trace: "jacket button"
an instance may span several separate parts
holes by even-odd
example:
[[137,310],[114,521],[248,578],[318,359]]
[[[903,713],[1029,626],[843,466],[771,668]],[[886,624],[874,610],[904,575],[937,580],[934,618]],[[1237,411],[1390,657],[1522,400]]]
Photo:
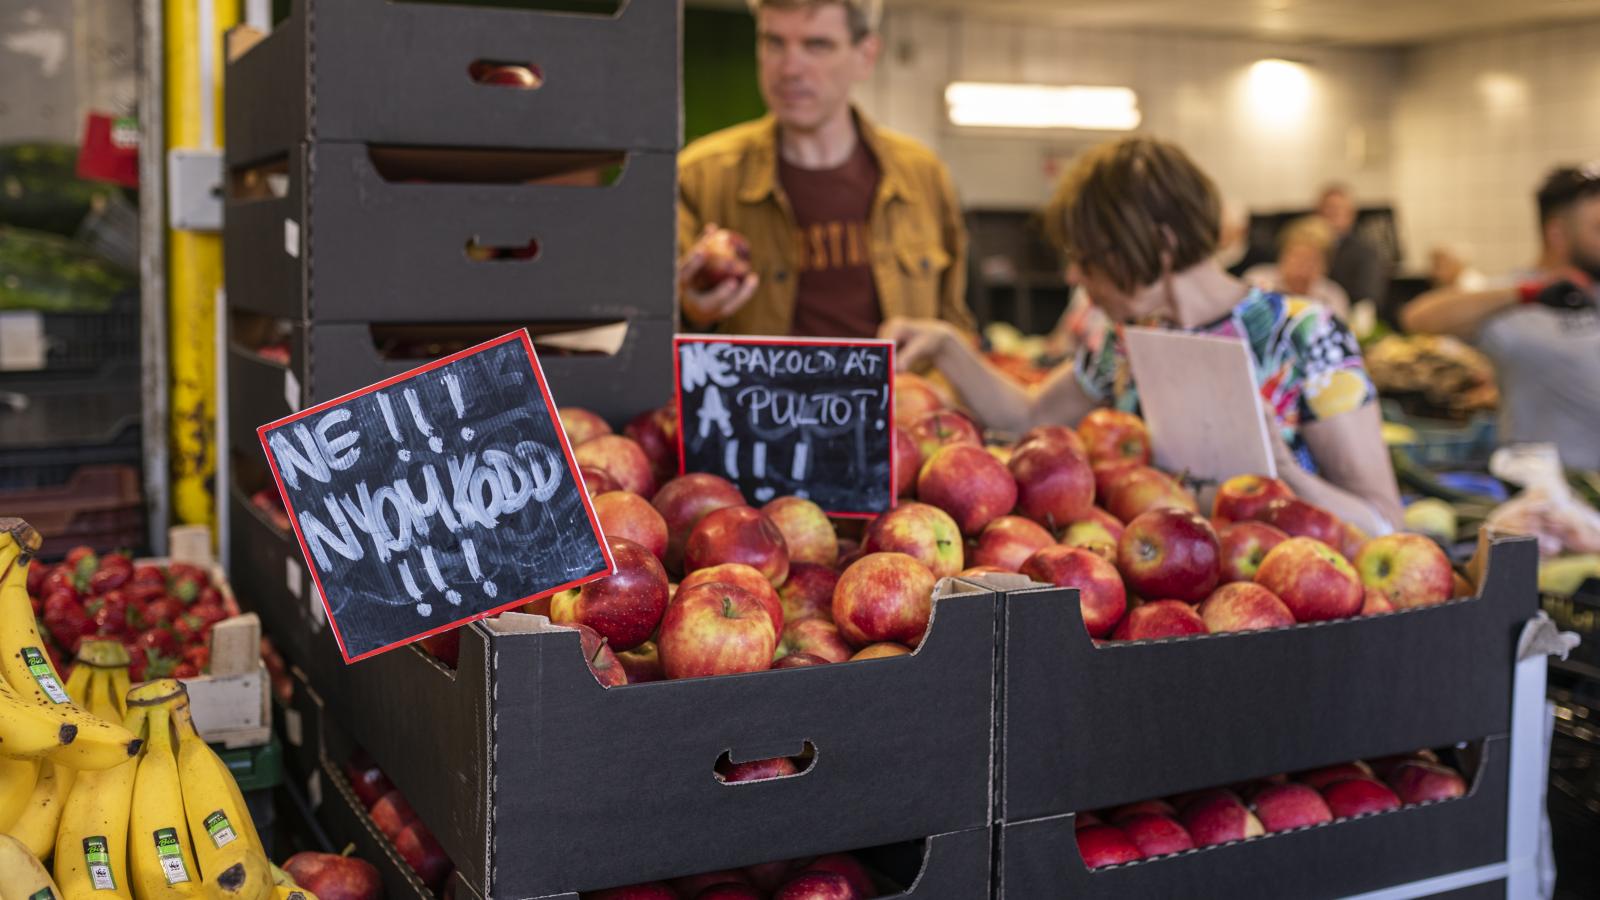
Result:
[[775,282],[782,283],[786,281],[788,277],[788,272],[785,270],[780,270],[775,275]]

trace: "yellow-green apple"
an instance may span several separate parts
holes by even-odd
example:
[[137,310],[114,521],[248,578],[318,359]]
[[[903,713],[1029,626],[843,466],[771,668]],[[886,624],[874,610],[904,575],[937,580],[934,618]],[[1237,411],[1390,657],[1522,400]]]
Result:
[[757,598],[772,620],[774,631],[781,637],[785,623],[781,600],[777,592],[763,574],[750,566],[738,563],[725,563],[696,570],[685,576],[678,586],[678,592],[696,585],[717,582],[733,585],[742,588]]
[[853,856],[846,854],[828,854],[800,867],[801,871],[818,872],[830,872],[844,876],[855,893],[855,897],[865,900],[871,900],[877,896],[877,889],[871,876],[863,865]]
[[1075,450],[1079,455],[1087,459],[1089,455],[1086,446],[1078,433],[1072,428],[1062,425],[1040,425],[1027,431],[1017,443],[1016,448],[1037,439],[1063,443]]
[[600,436],[614,433],[612,427],[600,416],[589,410],[577,407],[567,407],[559,409],[558,414],[562,427],[568,438],[570,444],[574,448]]
[[668,540],[666,523],[658,511],[646,500],[634,493],[623,491],[613,491],[594,497],[593,508],[606,537],[623,537],[643,546],[659,559],[664,559]]
[[906,646],[892,642],[882,642],[869,645],[863,648],[850,657],[850,661],[854,661],[886,658],[909,655],[911,651]]
[[1085,518],[1070,524],[1062,535],[1060,542],[1070,545],[1082,545],[1074,543],[1075,539],[1097,543],[1106,538],[1113,545],[1119,542],[1125,530],[1125,524],[1105,510],[1098,507],[1092,507]]
[[778,591],[785,622],[789,623],[808,618],[820,618],[827,621],[832,620],[832,597],[839,578],[838,572],[832,568],[808,563],[791,563],[789,577]]
[[1454,575],[1449,559],[1432,539],[1412,533],[1393,533],[1368,540],[1353,561],[1363,584],[1380,592],[1396,607],[1404,609],[1441,603],[1451,598],[1454,585]]
[[1222,585],[1198,606],[1198,612],[1211,633],[1233,632],[1286,627],[1295,624],[1295,618],[1286,605],[1269,590],[1252,582],[1236,582]]
[[924,463],[918,478],[917,493],[919,500],[944,510],[953,518],[963,535],[976,535],[993,520],[1009,512],[1017,506],[1018,486],[1005,466],[979,446],[951,445],[938,450]]
[[729,506],[709,513],[694,527],[685,546],[684,563],[686,572],[726,563],[740,563],[756,569],[775,587],[787,580],[789,564],[786,541],[777,526],[754,508]]
[[984,448],[992,456],[1003,465],[1008,465],[1015,449],[1009,446],[992,445],[988,445]]
[[827,665],[828,661],[807,653],[793,653],[783,657],[774,663],[772,667],[774,670],[806,667],[820,665]]
[[1417,760],[1403,763],[1390,773],[1387,779],[1388,783],[1404,804],[1420,803],[1464,796],[1467,791],[1467,784],[1461,775],[1453,769],[1434,763]]
[[580,466],[587,465],[603,470],[615,480],[622,490],[630,491],[650,500],[657,488],[653,467],[642,448],[630,438],[613,434],[604,434],[594,437],[573,449],[574,458]]
[[1333,782],[1320,790],[1334,818],[1343,818],[1396,809],[1402,806],[1398,797],[1388,786],[1370,778],[1352,778]]
[[[651,638],[668,604],[668,579],[662,565],[648,549],[625,538],[608,538],[616,569],[614,574],[582,585],[572,606],[571,621],[592,628],[608,641],[612,650],[619,652],[633,649]],[[552,619],[556,618],[555,604],[552,600]]]
[[718,760],[714,770],[718,780],[727,783],[736,783],[771,779],[785,777],[797,774],[798,770],[793,761],[786,757],[776,757],[740,763],[733,763],[725,758]]
[[651,882],[584,893],[585,900],[679,900],[680,894],[670,886],[662,882]]
[[1040,550],[1056,543],[1050,532],[1030,519],[1017,516],[1001,516],[988,524],[979,535],[976,547],[968,559],[976,566],[987,566],[1003,571],[1016,572],[1027,559]]
[[1138,848],[1144,857],[1154,857],[1194,849],[1194,843],[1187,830],[1172,816],[1153,813],[1140,813],[1118,820],[1117,825]]
[[658,649],[653,641],[648,641],[631,650],[617,654],[617,659],[626,673],[629,684],[637,684],[664,680],[665,676],[661,664]]
[[1241,475],[1225,480],[1219,487],[1213,503],[1212,518],[1228,522],[1255,520],[1269,502],[1276,499],[1295,497],[1293,490],[1283,480],[1261,475]]
[[1219,534],[1222,568],[1222,583],[1251,582],[1262,561],[1271,549],[1290,537],[1273,526],[1257,521],[1236,521],[1224,526]]
[[1176,818],[1178,813],[1172,804],[1163,799],[1150,799],[1120,806],[1110,811],[1108,818],[1114,824],[1120,824],[1123,820],[1137,815],[1146,814],[1164,815],[1169,817]]
[[1180,819],[1198,848],[1261,835],[1265,832],[1262,824],[1237,795],[1229,790],[1209,791],[1184,806]]
[[1269,786],[1254,795],[1253,810],[1266,832],[1275,832],[1330,822],[1333,817],[1325,800],[1316,790],[1303,784],[1290,783]]
[[[576,623],[576,603],[581,591],[577,587],[555,594],[548,598],[548,605],[544,611],[554,624],[568,625]],[[521,611],[531,614],[540,614],[537,608],[538,600],[522,606]]]
[[1092,869],[1140,860],[1144,856],[1137,845],[1121,830],[1112,825],[1092,825],[1075,829],[1077,847],[1087,869]]
[[1206,624],[1189,604],[1178,600],[1161,600],[1144,603],[1132,609],[1114,631],[1112,640],[1148,640],[1206,634],[1208,630]]
[[761,508],[761,512],[776,525],[784,537],[790,563],[812,563],[831,567],[837,562],[838,552],[837,538],[832,523],[820,506],[807,499],[795,496],[787,496],[772,500]]
[[868,529],[863,547],[866,553],[891,552],[907,554],[923,564],[937,577],[951,577],[964,568],[964,548],[958,525],[947,513],[934,506],[919,502],[908,502],[875,519]]
[[908,430],[924,463],[939,450],[948,446],[962,444],[982,448],[981,432],[970,418],[955,410],[941,409],[926,413],[913,422]]
[[1095,500],[1094,474],[1085,458],[1064,442],[1041,438],[1020,445],[1010,459],[1009,470],[1016,483],[1017,507],[1022,514],[1052,530],[1065,527],[1070,523],[1087,518]]
[[1344,523],[1330,512],[1297,498],[1279,498],[1269,502],[1260,512],[1259,520],[1275,526],[1291,537],[1307,537],[1315,539],[1336,550],[1342,546],[1345,535]]
[[908,427],[927,413],[944,408],[946,404],[940,393],[926,380],[919,376],[909,373],[896,373],[893,378],[893,390],[894,412],[896,423]]
[[1196,603],[1208,596],[1219,582],[1221,570],[1219,541],[1209,522],[1192,511],[1162,506],[1144,513],[1130,521],[1118,545],[1118,567],[1132,592],[1142,597],[1157,597]]
[[852,900],[857,896],[847,879],[843,875],[827,872],[804,871],[783,885],[772,895],[774,900]]
[[1110,513],[1126,524],[1145,512],[1162,508],[1174,508],[1198,513],[1198,504],[1193,493],[1167,474],[1150,467],[1134,467],[1120,473],[1111,483],[1105,506]]
[[587,665],[598,682],[605,688],[629,684],[625,671],[616,654],[604,638],[588,626],[578,624],[574,626],[579,632],[582,651]]
[[1078,589],[1081,617],[1090,636],[1096,638],[1107,637],[1124,615],[1127,605],[1127,595],[1123,580],[1111,562],[1086,549],[1056,545],[1040,550],[1023,565],[1021,573],[1040,583]]
[[737,232],[724,228],[716,228],[700,242],[698,248],[702,261],[689,284],[697,292],[709,292],[726,282],[744,280],[751,272],[750,260],[751,252],[749,240]]
[[705,516],[718,509],[746,505],[745,499],[736,486],[721,477],[706,473],[690,473],[667,482],[652,500],[652,504],[665,520],[669,531],[668,547],[665,562],[670,571],[681,572],[684,548],[689,535]]
[[676,475],[679,467],[679,453],[677,439],[677,417],[675,408],[671,405],[641,413],[624,425],[624,435],[638,443],[651,463],[658,482],[663,484]]
[[1142,419],[1129,413],[1100,407],[1085,415],[1078,424],[1077,431],[1087,449],[1090,460],[1097,463],[1126,459],[1134,460],[1141,465],[1148,465],[1150,458],[1150,444],[1148,431]]
[[830,663],[847,661],[853,654],[853,650],[840,634],[839,629],[831,622],[816,617],[788,623],[780,636],[776,654],[777,659],[796,653],[809,654]]
[[905,428],[897,424],[894,428],[893,459],[896,498],[913,495],[916,481],[922,463],[922,458],[914,440]]
[[914,648],[920,643],[929,623],[936,577],[928,568],[916,559],[903,553],[876,552],[865,555],[842,574],[834,593],[833,620],[846,640],[855,647],[884,642],[896,642]]
[[1364,616],[1375,615],[1394,611],[1395,607],[1381,591],[1371,586],[1364,586],[1364,600],[1358,615]]
[[657,642],[665,674],[669,678],[676,679],[768,670],[771,666],[777,642],[770,615],[757,598],[744,589],[731,585],[713,582],[681,590],[663,617]]
[[1373,771],[1366,763],[1359,761],[1343,763],[1312,770],[1298,774],[1295,778],[1298,782],[1319,790],[1337,782],[1354,778],[1372,779]]
[[1256,574],[1256,582],[1276,594],[1290,610],[1297,622],[1322,621],[1356,616],[1363,604],[1364,591],[1356,571],[1343,556],[1323,542],[1308,537],[1291,537],[1268,552]]
[[580,473],[586,490],[592,498],[604,493],[620,491],[621,487],[615,479],[602,469],[593,466],[585,465],[580,467]]

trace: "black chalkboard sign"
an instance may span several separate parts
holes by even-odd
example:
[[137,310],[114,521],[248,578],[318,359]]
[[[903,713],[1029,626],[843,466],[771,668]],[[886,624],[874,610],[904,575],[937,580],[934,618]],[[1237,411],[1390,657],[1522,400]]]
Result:
[[681,472],[711,472],[735,482],[754,505],[788,494],[809,498],[833,516],[871,516],[889,510],[893,501],[893,344],[887,341],[695,336],[679,336],[675,345]]
[[345,660],[351,662],[608,574],[613,565],[527,332],[523,329],[261,427],[258,433]]

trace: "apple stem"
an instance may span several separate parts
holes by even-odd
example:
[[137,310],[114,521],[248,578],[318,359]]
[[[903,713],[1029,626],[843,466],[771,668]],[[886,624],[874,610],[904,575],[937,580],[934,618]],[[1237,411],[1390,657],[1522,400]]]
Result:
[[341,857],[350,857],[354,852],[356,845],[352,842],[347,844],[340,854]]
[[732,599],[730,595],[725,595],[722,599],[723,613],[724,617],[729,618],[735,618]]

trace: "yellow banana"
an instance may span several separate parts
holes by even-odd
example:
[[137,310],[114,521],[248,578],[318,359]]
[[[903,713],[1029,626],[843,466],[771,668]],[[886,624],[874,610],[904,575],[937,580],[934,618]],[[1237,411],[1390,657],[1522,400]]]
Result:
[[40,773],[40,761],[35,759],[0,757],[0,832],[9,830],[21,815],[34,791]]
[[8,834],[25,845],[34,856],[41,860],[47,859],[53,851],[64,806],[75,781],[76,774],[74,770],[56,766],[47,760],[42,763],[39,777],[27,806],[15,824],[9,829]]
[[0,835],[0,900],[61,900],[62,895],[46,869],[22,844],[14,839]]
[[[135,756],[109,769],[79,772],[63,809],[54,852],[54,873],[64,900],[133,900],[127,869],[127,832],[139,759]],[[122,726],[134,735],[144,731],[146,712],[143,707],[131,707]]]
[[275,888],[267,859],[243,841],[236,841],[226,847],[202,852],[203,866],[207,876],[204,883],[205,897],[209,900],[271,900],[274,896]]
[[[85,697],[73,693],[69,684],[68,692],[78,704],[97,716],[111,722],[120,722],[126,713],[126,696],[131,686],[128,677],[129,656],[126,647],[120,641],[100,639],[85,639],[79,649],[79,666],[88,665],[90,673],[90,687]],[[75,669],[72,679],[78,675]]]
[[270,865],[235,778],[225,764],[198,735],[186,703],[171,710],[179,740],[178,767],[183,790],[184,807],[199,864],[205,879],[207,897],[231,900],[264,900],[273,896],[274,882]]
[[[173,750],[170,711],[173,706],[186,700],[181,684],[168,678],[134,689],[128,702],[147,706],[146,740],[134,787],[130,822],[129,867],[135,900],[194,897],[201,893],[200,873],[191,848],[190,833],[185,817],[176,757]],[[167,696],[152,698],[148,689],[167,692]]]
[[50,709],[25,700],[0,680],[0,753],[10,756],[33,758],[43,757],[65,748],[77,739],[78,726],[65,721]]
[[116,701],[112,670],[91,666],[91,675],[87,702],[81,704],[87,711],[104,720],[120,722],[125,714],[125,706]]
[[283,885],[277,885],[274,889],[274,900],[318,900],[314,894],[302,888]]
[[73,666],[65,686],[66,693],[73,701],[81,706],[87,707],[89,699],[90,685],[94,669],[81,658]]

